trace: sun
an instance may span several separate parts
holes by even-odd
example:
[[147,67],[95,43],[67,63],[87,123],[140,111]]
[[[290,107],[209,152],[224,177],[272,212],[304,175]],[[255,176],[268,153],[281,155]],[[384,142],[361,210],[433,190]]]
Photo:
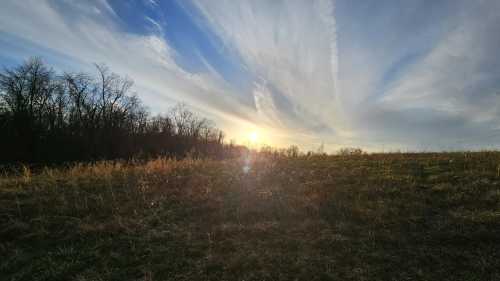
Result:
[[248,137],[251,143],[255,143],[258,142],[259,138],[259,134],[255,131],[253,131],[249,133]]

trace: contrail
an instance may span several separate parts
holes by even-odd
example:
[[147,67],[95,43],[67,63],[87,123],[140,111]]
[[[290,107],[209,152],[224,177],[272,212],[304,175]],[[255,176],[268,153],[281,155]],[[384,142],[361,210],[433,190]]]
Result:
[[334,98],[337,103],[339,95],[338,90],[338,75],[339,63],[338,56],[337,39],[337,35],[335,15],[335,6],[333,0],[320,0],[317,5],[321,19],[325,24],[327,26],[329,35],[331,72],[332,77],[333,91]]

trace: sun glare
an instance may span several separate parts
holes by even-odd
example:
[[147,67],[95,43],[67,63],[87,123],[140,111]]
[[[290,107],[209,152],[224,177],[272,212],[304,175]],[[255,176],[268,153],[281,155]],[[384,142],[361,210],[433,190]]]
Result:
[[252,131],[252,133],[251,131],[248,137],[251,143],[255,143],[258,142],[259,138],[259,136],[257,132],[256,131]]

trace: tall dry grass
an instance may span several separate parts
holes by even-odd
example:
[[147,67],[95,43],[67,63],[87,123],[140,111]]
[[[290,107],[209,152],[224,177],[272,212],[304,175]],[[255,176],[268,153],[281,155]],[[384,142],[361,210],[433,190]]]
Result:
[[378,154],[366,155],[271,157],[249,155],[236,159],[222,161],[193,159],[178,160],[162,158],[144,162],[101,162],[35,170],[23,169],[17,174],[6,174],[0,178],[0,255],[0,275],[12,280],[350,280],[500,280],[500,201],[499,152],[479,153]]

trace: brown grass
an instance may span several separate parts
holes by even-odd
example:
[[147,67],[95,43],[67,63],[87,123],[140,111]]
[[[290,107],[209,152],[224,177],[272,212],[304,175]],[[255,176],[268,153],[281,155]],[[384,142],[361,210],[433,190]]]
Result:
[[403,154],[283,158],[252,158],[250,172],[243,172],[244,159],[222,161],[157,159],[146,163],[102,162],[95,164],[78,164],[67,168],[47,169],[32,173],[29,169],[0,178],[0,279],[5,280],[500,280],[500,153]]

